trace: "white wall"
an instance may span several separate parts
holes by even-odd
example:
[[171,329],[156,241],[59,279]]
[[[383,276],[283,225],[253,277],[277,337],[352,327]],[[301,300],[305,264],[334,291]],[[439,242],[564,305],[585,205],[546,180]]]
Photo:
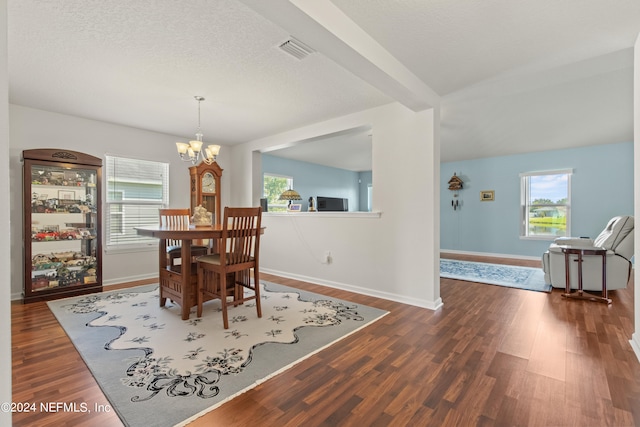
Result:
[[[258,205],[261,195],[259,154],[255,151],[313,137],[366,125],[373,127],[373,208],[383,214],[378,218],[337,218],[330,220],[297,218],[294,226],[288,217],[265,217],[266,232],[263,242],[261,263],[264,268],[318,282],[431,308],[440,306],[438,266],[439,248],[439,170],[438,111],[432,110],[415,113],[398,104],[390,105],[346,116],[233,147],[223,147],[219,162],[224,171],[222,183],[222,205]],[[174,142],[178,137],[13,105],[10,109],[10,186],[17,189],[22,187],[21,151],[25,149],[54,147],[80,151],[103,158],[106,153],[170,162],[171,184],[171,206],[188,206],[188,164],[178,160]],[[155,251],[103,255],[103,278],[106,284],[157,276],[157,255]],[[11,269],[12,297],[18,298],[22,290],[22,192],[14,190],[10,197],[12,242]],[[333,263],[326,265],[319,262],[326,250],[332,251]]]
[[[442,304],[439,289],[439,118],[436,109],[415,113],[398,104],[391,104],[232,147],[233,163],[231,169],[232,203],[240,205],[258,205],[262,187],[254,183],[261,180],[259,162],[254,160],[258,151],[309,138],[367,125],[373,128],[373,210],[381,212],[379,217],[339,215],[331,216],[315,216],[311,213],[280,215],[266,214],[263,219],[266,230],[261,243],[261,270],[434,309]],[[325,251],[332,251],[332,264],[322,264]]]
[[[10,195],[11,219],[11,290],[13,299],[20,298],[23,287],[22,222],[23,215],[22,204],[22,168],[21,155],[23,150],[37,148],[58,148],[84,152],[103,159],[108,154],[166,162],[170,162],[170,207],[189,207],[189,162],[182,162],[178,157],[175,146],[175,141],[185,138],[123,126],[54,113],[15,105],[10,105],[10,188],[15,189]],[[131,253],[103,252],[103,281],[106,285],[158,276],[158,258],[156,249]],[[227,203],[230,185],[224,174],[221,183],[222,203]],[[229,150],[222,147],[218,162],[224,170],[226,160],[230,155]]]
[[[634,49],[634,151],[634,216],[638,218],[640,211],[640,35],[636,41]],[[630,342],[639,360],[640,359],[640,275],[637,263],[634,272],[634,295],[635,331]],[[634,228],[635,251],[635,259],[638,260],[640,255],[639,245],[640,239],[640,231],[638,227]]]
[[[16,239],[16,234],[10,229],[4,236],[0,245],[0,269],[1,273],[0,282],[0,317],[0,342],[4,343],[0,347],[0,380],[2,384],[0,391],[0,402],[11,402],[12,390],[11,367],[11,344],[10,270],[9,254],[10,250],[10,242]],[[7,54],[7,21],[6,0],[0,0],[0,56],[0,116],[0,159],[2,159],[0,166],[0,181],[7,183],[9,179],[9,114],[8,91]],[[10,224],[9,204],[10,186],[5,184],[0,191],[1,198],[0,207],[0,224]],[[11,426],[11,412],[0,411],[0,425]]]

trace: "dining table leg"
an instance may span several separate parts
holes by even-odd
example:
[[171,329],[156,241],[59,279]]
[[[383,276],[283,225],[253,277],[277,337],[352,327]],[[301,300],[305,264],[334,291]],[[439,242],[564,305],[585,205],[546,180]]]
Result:
[[188,320],[189,318],[191,306],[192,302],[190,298],[191,284],[191,269],[192,265],[191,258],[191,247],[192,241],[184,239],[181,244],[181,274],[182,278],[181,295],[181,308],[182,320]]
[[[166,239],[159,239],[159,279],[163,278],[162,277],[162,271],[166,269],[167,265]],[[162,286],[160,286],[159,295],[159,303],[160,307],[164,307],[166,304],[166,297],[163,292]]]

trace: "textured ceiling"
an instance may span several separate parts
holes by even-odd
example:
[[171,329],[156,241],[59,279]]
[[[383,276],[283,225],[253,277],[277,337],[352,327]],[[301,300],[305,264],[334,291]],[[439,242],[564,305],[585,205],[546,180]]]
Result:
[[154,0],[119,1],[87,0],[9,0],[9,54],[10,98],[12,103],[177,135],[190,136],[195,133],[197,122],[197,104],[192,97],[199,94],[207,99],[202,104],[202,130],[208,143],[237,143],[390,102],[391,100],[320,54],[315,54],[300,62],[276,47],[289,37],[288,33],[235,0],[158,1]]
[[[202,104],[202,129],[206,143],[235,144],[395,101],[417,110],[442,95],[442,160],[451,160],[530,151],[548,146],[556,148],[622,140],[630,135],[631,61],[615,56],[632,46],[640,29],[640,1],[565,0],[487,0],[479,2],[460,0],[233,0],[8,0],[9,86],[11,103],[190,138],[197,125],[197,104],[192,97],[199,94],[207,99]],[[319,50],[300,62],[276,47],[293,35]],[[576,103],[585,105],[572,122],[567,113]],[[608,67],[593,58],[608,58],[613,55],[615,67]],[[566,138],[559,134],[580,125],[580,132]]]

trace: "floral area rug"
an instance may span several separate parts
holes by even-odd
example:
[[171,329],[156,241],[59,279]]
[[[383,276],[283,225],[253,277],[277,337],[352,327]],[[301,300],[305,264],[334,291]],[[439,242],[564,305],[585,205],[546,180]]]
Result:
[[442,259],[440,261],[440,277],[497,285],[541,292],[551,292],[551,285],[545,283],[543,270],[539,268],[524,267],[498,264]]
[[383,317],[385,311],[263,281],[261,285],[262,318],[258,319],[254,302],[229,308],[229,329],[223,330],[219,299],[205,303],[202,318],[196,318],[194,307],[189,320],[181,320],[180,307],[167,301],[167,307],[159,307],[158,285],[150,285],[47,302],[50,308],[74,344],[124,424],[130,426],[166,426],[183,425],[337,341]]

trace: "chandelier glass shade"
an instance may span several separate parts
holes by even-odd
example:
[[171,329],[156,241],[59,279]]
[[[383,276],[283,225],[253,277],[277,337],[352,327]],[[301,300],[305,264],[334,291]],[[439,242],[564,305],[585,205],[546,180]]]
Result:
[[200,103],[206,99],[200,96],[193,97],[198,101],[198,128],[196,134],[196,140],[192,140],[188,143],[182,142],[176,142],[176,148],[182,161],[189,161],[193,164],[197,164],[200,159],[204,162],[209,165],[215,162],[220,150],[220,145],[209,145],[205,148],[203,148],[204,143],[202,142],[203,134],[200,128],[201,121],[200,108]]

